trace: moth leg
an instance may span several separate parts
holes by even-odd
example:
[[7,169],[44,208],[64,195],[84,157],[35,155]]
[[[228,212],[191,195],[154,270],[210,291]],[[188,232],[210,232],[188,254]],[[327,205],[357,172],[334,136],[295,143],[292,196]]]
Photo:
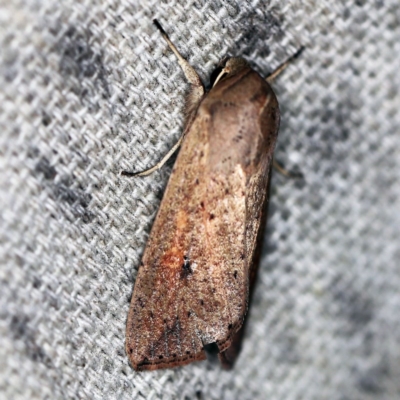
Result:
[[192,94],[196,99],[201,99],[204,94],[204,87],[202,82],[199,76],[193,67],[183,57],[169,38],[167,34],[162,27],[158,21],[155,18],[153,21],[155,25],[177,58],[180,65],[184,73],[187,80],[188,80],[192,87],[191,89],[193,93]]
[[273,160],[273,167],[280,173],[285,176],[289,178],[303,178],[303,174],[300,172],[296,172],[290,171],[284,168],[281,164],[277,162],[275,158]]
[[129,176],[145,176],[150,174],[161,168],[179,147],[180,146],[185,135],[188,130],[193,119],[194,113],[205,92],[203,84],[199,76],[192,66],[184,59],[170,39],[158,21],[154,18],[153,22],[169,46],[176,56],[186,78],[191,85],[191,89],[188,101],[188,108],[187,112],[188,116],[185,125],[184,131],[178,141],[156,165],[146,170],[139,172],[122,171],[120,175]]
[[178,148],[183,140],[184,134],[181,136],[178,141],[168,152],[156,165],[150,168],[140,172],[121,171],[121,175],[126,176],[146,176],[152,173],[161,168]]
[[300,56],[304,49],[303,45],[298,51],[282,64],[265,78],[266,82],[270,84],[274,81],[276,77],[280,75],[286,68],[290,63]]

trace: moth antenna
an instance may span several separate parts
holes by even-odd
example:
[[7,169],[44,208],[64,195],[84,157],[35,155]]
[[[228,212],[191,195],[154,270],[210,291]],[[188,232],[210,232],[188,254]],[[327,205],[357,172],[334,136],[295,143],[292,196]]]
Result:
[[299,50],[282,64],[265,78],[266,81],[270,84],[274,81],[276,77],[280,75],[286,68],[289,64],[301,55],[305,48],[304,46],[301,46]]
[[197,96],[200,97],[204,94],[204,87],[202,82],[199,76],[193,67],[189,63],[180,53],[176,47],[172,42],[167,34],[160,24],[157,19],[154,19],[153,22],[167,43],[170,48],[174,53],[177,58],[180,65],[184,73],[186,78],[192,86],[192,90],[196,90],[198,92]]
[[277,162],[275,158],[273,160],[273,167],[280,173],[286,177],[296,179],[303,178],[303,174],[300,172],[296,172],[290,171],[284,168],[281,164]]

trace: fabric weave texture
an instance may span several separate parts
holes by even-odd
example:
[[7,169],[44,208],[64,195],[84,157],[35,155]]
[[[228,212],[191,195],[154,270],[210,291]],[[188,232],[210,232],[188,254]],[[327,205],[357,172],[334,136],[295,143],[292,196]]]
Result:
[[[0,0],[0,399],[320,399],[339,400],[400,399],[400,73],[400,4],[398,0],[316,1],[217,0],[213,1],[56,0]],[[244,56],[261,75],[266,75],[304,45],[306,51],[275,81],[274,88],[280,103],[282,121],[275,157],[289,169],[302,172],[305,179],[290,179],[273,172],[265,246],[243,347],[234,369],[226,372],[208,361],[174,369],[137,373],[130,367],[124,350],[126,317],[139,262],[173,163],[145,178],[120,177],[120,170],[141,170],[155,164],[177,140],[183,128],[184,99],[189,87],[175,58],[151,22],[157,17],[175,44],[206,82],[220,59],[227,55]]]

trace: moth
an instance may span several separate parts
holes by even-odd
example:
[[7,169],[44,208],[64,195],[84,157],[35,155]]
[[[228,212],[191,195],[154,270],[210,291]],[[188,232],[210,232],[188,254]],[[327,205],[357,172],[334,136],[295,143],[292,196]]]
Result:
[[122,174],[141,176],[149,174],[162,166],[177,148],[181,146],[157,215],[138,271],[127,322],[126,351],[134,370],[152,370],[183,365],[206,358],[206,350],[216,351],[223,367],[230,368],[233,364],[240,347],[244,321],[248,307],[251,289],[256,273],[268,200],[268,192],[273,156],[280,120],[278,101],[269,83],[285,68],[290,59],[264,80],[244,59],[235,57],[223,59],[211,77],[211,89],[207,92],[197,73],[180,54],[159,23],[153,21],[175,55],[191,87],[187,103],[187,115],[184,131],[178,142],[156,166],[140,173],[126,172]]

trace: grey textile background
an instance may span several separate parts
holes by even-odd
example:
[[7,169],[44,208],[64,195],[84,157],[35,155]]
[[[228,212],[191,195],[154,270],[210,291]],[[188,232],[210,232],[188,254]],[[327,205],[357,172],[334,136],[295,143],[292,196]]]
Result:
[[[320,1],[205,1],[63,0],[0,0],[0,208],[1,212],[0,323],[0,399],[400,399],[400,70],[400,4],[398,0]],[[276,154],[279,161],[305,175],[304,181],[288,179],[274,172],[265,250],[242,352],[233,371],[227,372],[205,361],[172,370],[135,373],[128,364],[124,349],[125,323],[137,268],[169,174],[171,164],[146,178],[128,179],[118,175],[122,169],[139,170],[153,165],[176,141],[182,129],[184,97],[188,88],[177,62],[150,21],[157,16],[185,57],[192,63],[205,81],[220,58],[228,54],[245,56],[260,73],[267,74],[304,44],[307,50],[278,79],[274,86],[280,102],[282,121]]]

